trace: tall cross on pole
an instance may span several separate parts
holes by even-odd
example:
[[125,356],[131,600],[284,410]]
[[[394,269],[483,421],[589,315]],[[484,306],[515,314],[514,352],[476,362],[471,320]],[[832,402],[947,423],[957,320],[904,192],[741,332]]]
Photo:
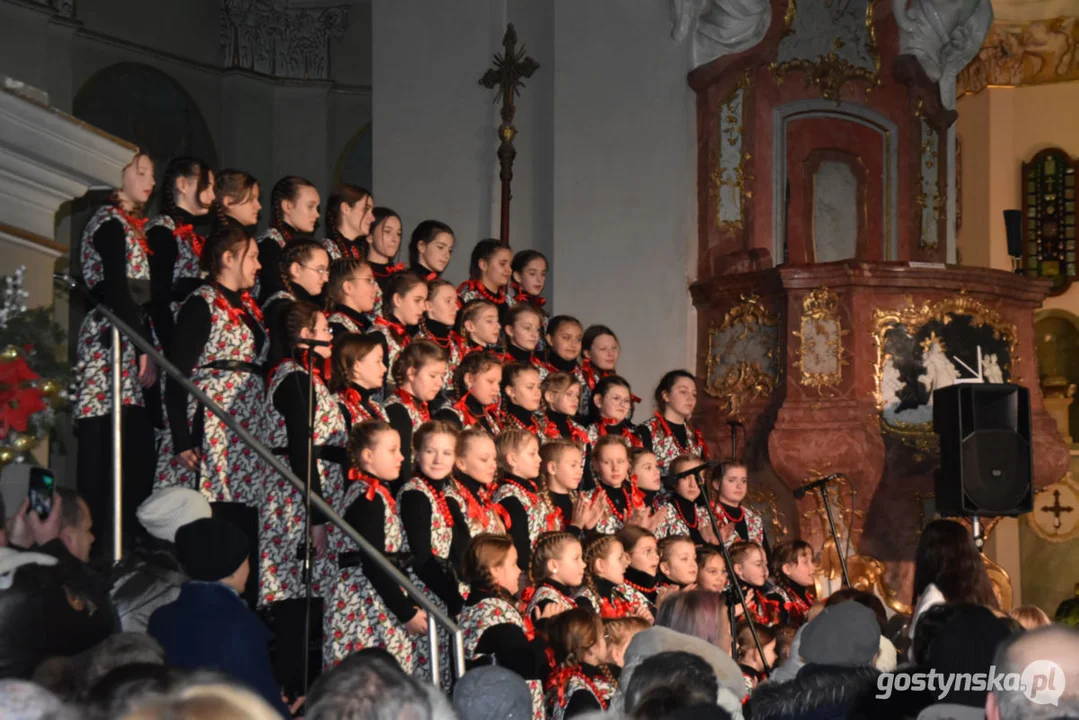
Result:
[[500,163],[501,197],[500,220],[500,240],[505,244],[509,244],[509,213],[511,196],[512,166],[516,153],[513,143],[516,133],[513,123],[515,112],[514,100],[519,95],[525,79],[531,77],[540,66],[533,58],[525,56],[524,46],[517,50],[517,35],[513,25],[509,23],[503,38],[504,53],[494,55],[493,68],[487,70],[478,83],[489,89],[498,88],[494,103],[502,103],[500,112],[502,122],[497,131],[500,143],[497,153]]

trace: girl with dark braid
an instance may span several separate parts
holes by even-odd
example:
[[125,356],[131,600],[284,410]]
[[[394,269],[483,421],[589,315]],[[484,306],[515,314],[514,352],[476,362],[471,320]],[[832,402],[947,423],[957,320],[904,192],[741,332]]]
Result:
[[[289,307],[296,302],[309,303],[321,308],[320,296],[329,274],[329,257],[324,248],[313,240],[305,239],[291,242],[280,256],[279,284],[281,289],[266,297],[261,304],[272,341],[271,354],[275,353],[274,348],[280,349],[283,335],[282,318]],[[269,266],[263,274],[264,278],[269,276]]]
[[365,245],[364,239],[369,233],[374,220],[373,209],[373,198],[369,190],[353,185],[347,184],[338,184],[332,190],[327,201],[326,214],[327,237],[320,242],[334,261],[349,259],[363,260]]
[[243,229],[253,237],[261,209],[260,194],[260,185],[255,177],[243,171],[234,169],[225,169],[216,173],[214,188],[213,220],[215,225],[235,225]]
[[283,289],[280,273],[282,258],[286,245],[297,239],[311,239],[319,216],[319,194],[313,183],[300,177],[288,176],[278,181],[273,187],[270,200],[271,216],[269,228],[258,239],[260,258],[265,271],[261,273],[255,287],[255,296],[263,306],[268,298]]
[[151,278],[151,312],[156,333],[164,348],[169,349],[172,345],[174,318],[181,304],[192,291],[200,286],[205,275],[200,266],[200,258],[205,240],[206,227],[195,228],[208,214],[214,198],[214,175],[205,162],[191,157],[180,157],[171,161],[167,167],[160,188],[161,213],[146,225],[146,236],[151,253],[149,259]]
[[407,270],[404,263],[395,262],[402,240],[402,222],[400,217],[394,210],[384,207],[376,207],[372,210],[374,219],[370,226],[366,254],[365,258],[372,268],[380,287],[380,294],[377,300],[374,312],[376,316],[382,314],[383,297],[388,291],[390,283],[394,276]]

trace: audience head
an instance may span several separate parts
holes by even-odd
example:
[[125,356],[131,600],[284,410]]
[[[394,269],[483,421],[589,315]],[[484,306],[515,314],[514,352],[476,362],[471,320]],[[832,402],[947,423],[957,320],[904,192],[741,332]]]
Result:
[[713,669],[703,658],[688,652],[673,651],[657,653],[645,659],[636,667],[624,689],[624,707],[629,716],[641,720],[657,720],[670,717],[677,710],[703,705],[715,705],[719,689],[719,684]]
[[[193,676],[187,671],[168,667],[160,662],[135,662],[114,668],[88,689],[84,699],[84,706],[98,717],[110,718],[125,717],[133,710],[161,699],[181,686],[192,684]],[[214,675],[216,682],[222,679]]]
[[721,649],[725,652],[729,652],[731,647],[731,632],[726,603],[721,593],[702,590],[690,590],[670,594],[659,605],[655,620],[656,626],[665,627],[680,633],[697,637]]
[[348,451],[354,467],[382,481],[391,481],[399,476],[403,458],[399,433],[385,421],[372,419],[353,426],[349,435]]
[[917,618],[913,642],[911,648],[911,656],[916,666],[926,666],[928,659],[929,648],[939,632],[947,623],[959,614],[962,609],[973,606],[966,604],[950,604],[944,603],[930,606],[923,611]]
[[334,186],[327,201],[326,212],[327,233],[331,235],[335,232],[347,240],[351,240],[368,235],[373,221],[373,198],[370,192],[364,188],[349,184],[341,183]]
[[873,611],[882,632],[887,621],[887,613],[883,603],[876,595],[870,592],[847,587],[839,590],[829,596],[826,601],[825,607],[831,607],[844,602],[852,601],[863,605]]
[[774,628],[775,634],[775,654],[777,664],[781,664],[790,659],[794,639],[797,633],[797,629],[790,625],[779,625]]
[[332,370],[330,380],[331,390],[338,392],[346,390],[352,382],[366,390],[375,390],[383,387],[386,373],[385,350],[381,337],[373,334],[346,333],[334,338],[332,348]]
[[[925,669],[953,677],[963,674],[987,674],[990,670],[996,648],[1012,634],[1010,622],[995,615],[993,611],[982,606],[968,605],[960,608],[937,632],[928,649]],[[976,691],[967,686],[956,685],[946,698],[948,703],[984,708],[986,702],[986,690]]]
[[307,720],[426,720],[430,717],[431,709],[427,694],[419,683],[404,673],[392,655],[377,649],[367,649],[346,657],[340,664],[322,674],[311,689],[306,701],[304,716]]
[[270,227],[280,231],[288,242],[294,231],[306,234],[314,233],[319,214],[319,194],[315,185],[308,180],[295,176],[286,176],[278,181],[272,188],[270,202],[271,212]]
[[53,492],[62,498],[60,526],[60,539],[68,551],[75,557],[84,562],[88,562],[91,548],[94,542],[94,536],[92,532],[93,520],[89,506],[74,489],[58,485]]
[[913,597],[916,601],[930,584],[935,584],[948,603],[973,603],[997,609],[998,603],[979,551],[969,531],[962,525],[951,520],[939,519],[932,521],[923,529],[915,555],[915,563]]
[[498,469],[498,452],[493,438],[481,428],[475,426],[461,431],[457,437],[455,466],[457,471],[471,478],[482,485],[489,486],[496,480]]
[[799,648],[799,655],[809,664],[848,667],[871,666],[880,649],[880,626],[874,612],[858,602],[842,602],[826,609],[803,627]]
[[163,666],[165,662],[165,652],[159,643],[147,634],[132,632],[121,632],[108,637],[92,649],[82,654],[78,660],[79,671],[76,678],[76,693],[81,699],[86,699],[90,691],[112,672],[129,665],[150,665]]
[[535,250],[530,249],[517,252],[514,256],[511,264],[512,278],[522,291],[532,296],[539,296],[543,292],[548,271],[548,263],[546,257],[541,253]]
[[1073,597],[1066,599],[1059,604],[1054,614],[1054,622],[1060,624],[1070,627],[1079,628],[1079,584],[1076,584],[1075,593]]
[[[1041,661],[1042,671],[1032,678],[1036,686],[1027,691],[1017,686],[989,692],[986,704],[987,720],[1048,720],[1052,718],[1079,718],[1079,633],[1076,629],[1057,625],[1050,625],[1010,636],[998,645],[993,661],[997,673],[1024,673],[1033,662]],[[1047,661],[1054,663],[1060,669],[1049,678]],[[1055,703],[1050,700],[1063,690]],[[1036,704],[1032,699],[1042,701]]]
[[532,713],[531,695],[528,686],[519,674],[499,666],[481,666],[467,672],[456,684],[453,691],[453,704],[461,720],[530,720]]
[[10,720],[38,720],[42,718],[53,720],[63,720],[67,718],[75,718],[79,715],[66,706],[62,700],[48,690],[35,683],[20,679],[0,679],[0,717]]
[[222,583],[242,593],[250,571],[248,558],[251,551],[250,542],[245,533],[233,524],[223,519],[210,517],[193,521],[179,528],[176,534],[176,546],[177,556],[186,574],[191,580]]
[[398,388],[406,389],[412,396],[424,402],[429,402],[435,398],[442,389],[447,363],[445,352],[434,343],[426,340],[415,340],[402,350],[394,362],[391,372],[394,383]]
[[179,528],[193,521],[211,517],[211,505],[200,492],[189,488],[179,487],[169,487],[155,490],[138,508],[136,513],[138,520],[152,537],[171,543],[175,542],[176,533]]
[[546,341],[551,350],[557,357],[566,362],[573,362],[578,360],[581,354],[583,331],[583,327],[579,320],[571,316],[565,315],[558,315],[553,317],[548,321],[546,329]]
[[1021,605],[1009,611],[1008,615],[1020,625],[1025,630],[1031,630],[1049,625],[1052,622],[1044,611],[1039,607],[1035,605]]
[[373,219],[369,229],[367,259],[372,262],[383,264],[394,262],[402,241],[402,222],[400,216],[390,208],[384,207],[375,207],[372,211]]
[[583,332],[582,341],[582,350],[584,358],[590,361],[592,365],[602,371],[614,373],[620,353],[620,346],[616,335],[609,327],[602,325],[591,325]]
[[444,272],[451,259],[455,244],[455,238],[452,229],[446,224],[437,220],[424,220],[412,232],[409,245],[409,257],[410,265],[414,268],[425,268],[436,273]]
[[190,685],[171,693],[156,701],[140,707],[124,716],[123,720],[279,720],[279,713],[259,696],[246,688],[227,682],[215,684],[200,684]]
[[255,177],[243,171],[235,169],[224,169],[216,174],[214,189],[217,225],[227,225],[230,218],[246,229],[257,225],[261,208],[259,183]]

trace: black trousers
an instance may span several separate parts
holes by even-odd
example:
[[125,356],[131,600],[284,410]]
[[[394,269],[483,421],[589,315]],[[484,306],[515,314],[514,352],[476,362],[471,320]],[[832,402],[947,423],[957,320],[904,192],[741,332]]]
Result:
[[[273,633],[275,638],[271,645],[271,659],[276,678],[289,698],[294,699],[304,695],[304,626],[307,615],[305,598],[296,598],[276,602],[266,607],[262,612],[263,618]],[[308,687],[315,682],[322,670],[324,599],[316,595],[311,600],[309,633],[306,651],[308,658]]]
[[[90,508],[95,538],[92,553],[98,559],[111,557],[113,538],[113,489],[112,416],[108,415],[77,420],[75,429],[78,442],[77,461],[77,490]],[[125,547],[133,547],[133,539],[143,532],[136,516],[137,508],[151,493],[157,458],[154,433],[154,425],[145,407],[125,406],[121,410],[123,539]]]
[[228,521],[242,530],[249,539],[251,552],[249,556],[250,564],[250,572],[242,597],[252,610],[256,609],[259,595],[259,579],[260,575],[258,534],[259,530],[259,513],[258,509],[239,502],[216,502],[211,504],[213,516]]

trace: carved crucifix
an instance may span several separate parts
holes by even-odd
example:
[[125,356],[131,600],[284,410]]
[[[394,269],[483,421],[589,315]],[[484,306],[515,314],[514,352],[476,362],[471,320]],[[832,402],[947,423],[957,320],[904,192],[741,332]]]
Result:
[[495,103],[501,102],[501,123],[497,132],[500,142],[497,153],[500,163],[501,197],[500,220],[500,239],[504,244],[509,244],[509,213],[511,194],[512,166],[516,153],[513,143],[516,132],[513,122],[515,111],[514,101],[524,84],[524,79],[529,78],[540,66],[534,59],[525,56],[524,46],[517,50],[517,35],[513,25],[509,23],[503,38],[504,53],[494,55],[494,67],[486,71],[478,83],[487,88],[497,88]]
[[1074,508],[1070,506],[1061,505],[1060,498],[1061,494],[1059,489],[1053,490],[1054,498],[1054,502],[1052,506],[1047,505],[1040,508],[1042,512],[1052,513],[1054,517],[1054,529],[1059,530],[1062,525],[1061,517],[1063,514],[1073,512]]

